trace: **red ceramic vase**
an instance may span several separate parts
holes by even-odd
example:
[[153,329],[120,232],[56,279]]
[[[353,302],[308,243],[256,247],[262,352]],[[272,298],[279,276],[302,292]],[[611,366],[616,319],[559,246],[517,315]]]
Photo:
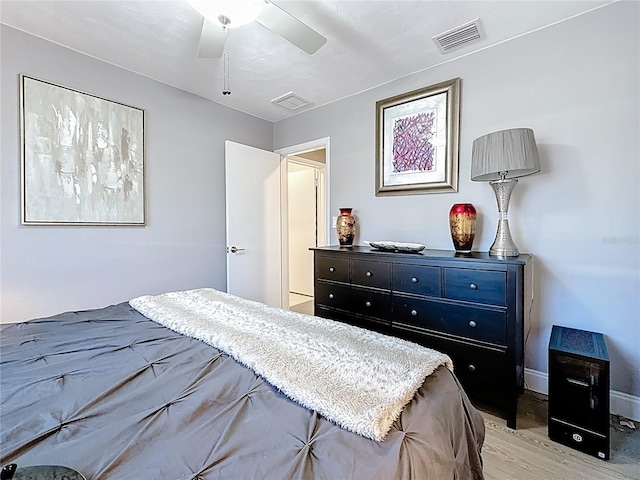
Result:
[[340,208],[340,214],[337,218],[336,227],[338,239],[341,246],[352,246],[355,235],[355,218],[352,214],[352,208]]
[[459,204],[454,204],[451,209],[449,215],[451,235],[456,252],[463,253],[470,253],[475,236],[476,220],[476,210],[472,204],[468,203],[461,203]]

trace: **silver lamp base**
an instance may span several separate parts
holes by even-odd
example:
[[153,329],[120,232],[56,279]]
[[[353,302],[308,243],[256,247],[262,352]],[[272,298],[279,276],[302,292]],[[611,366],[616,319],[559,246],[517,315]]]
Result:
[[489,182],[494,191],[498,206],[499,216],[497,233],[493,243],[488,253],[493,256],[499,256],[510,257],[519,255],[519,251],[511,236],[507,215],[508,215],[508,207],[511,194],[517,183],[517,179],[502,179]]

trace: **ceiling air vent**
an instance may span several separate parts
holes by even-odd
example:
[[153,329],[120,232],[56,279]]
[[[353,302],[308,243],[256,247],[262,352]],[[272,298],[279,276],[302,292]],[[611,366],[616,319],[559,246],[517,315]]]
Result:
[[296,110],[307,105],[311,104],[311,102],[307,100],[292,92],[289,92],[281,96],[271,100],[272,103],[280,105],[290,110]]
[[482,37],[479,21],[479,18],[443,33],[432,37],[432,39],[440,51],[444,54],[448,53],[453,50],[463,47],[470,43],[481,39]]

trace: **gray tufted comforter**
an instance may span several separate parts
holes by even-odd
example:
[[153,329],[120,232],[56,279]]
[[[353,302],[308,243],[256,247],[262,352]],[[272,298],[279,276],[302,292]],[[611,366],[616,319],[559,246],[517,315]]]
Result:
[[20,466],[51,464],[64,465],[80,471],[89,479],[338,479],[482,479],[480,451],[484,436],[484,423],[449,370],[441,366],[427,379],[392,428],[385,441],[379,443],[347,431],[288,399],[265,381],[217,349],[199,341],[178,334],[145,318],[126,303],[97,310],[65,313],[54,317],[0,326],[0,464],[15,462]]

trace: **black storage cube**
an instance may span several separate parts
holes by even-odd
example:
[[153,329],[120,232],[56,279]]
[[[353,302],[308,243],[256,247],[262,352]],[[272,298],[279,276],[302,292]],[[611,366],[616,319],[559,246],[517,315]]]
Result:
[[610,404],[610,364],[605,342],[602,334],[553,325],[549,348],[549,385],[548,434],[550,439],[605,460],[609,459],[610,452],[609,443],[610,439],[609,426]]

